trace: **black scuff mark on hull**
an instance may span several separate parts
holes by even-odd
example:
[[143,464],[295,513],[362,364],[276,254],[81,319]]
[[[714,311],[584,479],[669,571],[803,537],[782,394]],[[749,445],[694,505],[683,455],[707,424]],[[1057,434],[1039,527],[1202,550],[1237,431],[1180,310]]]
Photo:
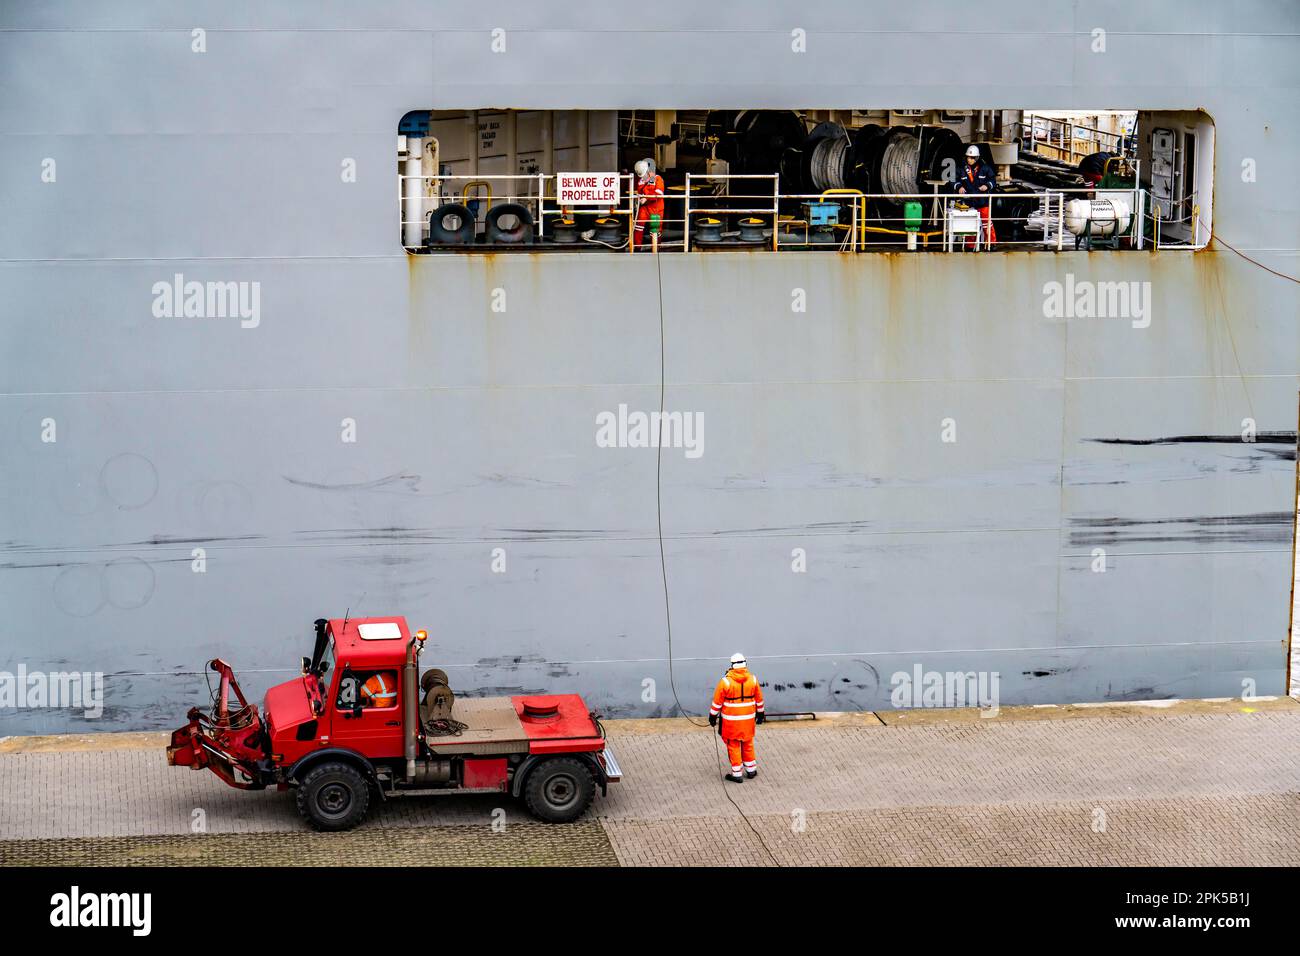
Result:
[[[860,658],[855,658],[854,661],[868,671],[871,676],[873,689],[878,689],[880,686],[880,674],[876,667],[868,661]],[[866,685],[855,685],[861,688]]]
[[545,696],[552,693],[551,689],[519,686],[497,685],[478,687],[472,691],[459,695],[467,698],[484,697]]
[[341,563],[350,565],[363,566],[396,567],[405,565],[424,564],[424,558],[396,553],[386,553],[378,555],[370,555],[350,556],[343,558]]
[[481,474],[476,476],[482,482],[511,487],[546,488],[572,488],[572,484],[525,476],[495,473],[486,475]]
[[1179,543],[1184,544],[1277,544],[1290,542],[1294,516],[1289,512],[1262,512],[1237,515],[1217,515],[1151,519],[1122,518],[1117,516],[1094,518],[1081,517],[1071,518],[1070,546],[1079,548],[1112,545]]
[[435,543],[458,540],[455,535],[429,530],[388,527],[387,528],[355,529],[313,530],[297,532],[299,536],[322,542],[365,544],[387,544],[424,542]]
[[522,529],[454,528],[429,529],[394,527],[356,529],[315,529],[296,532],[299,536],[318,541],[360,543],[376,542],[389,543],[476,541],[528,542],[535,541],[584,541],[623,537],[630,533],[621,529]]
[[197,537],[155,535],[145,540],[134,542],[129,542],[127,546],[199,545],[264,540],[265,536],[258,534],[248,535]]
[[542,655],[518,655],[514,656],[508,656],[480,658],[474,666],[487,668],[500,667],[513,667],[521,665],[551,664]]
[[[871,701],[880,689],[880,674],[876,667],[868,660],[861,658],[852,658],[851,664],[862,668],[866,673],[840,677],[840,683],[851,685],[834,689],[828,696],[837,709],[854,710],[872,710]],[[871,692],[864,697],[863,691]]]
[[[1258,450],[1265,456],[1273,460],[1282,461],[1295,461],[1297,456],[1296,447],[1278,449],[1268,448],[1259,448]],[[1260,456],[1257,456],[1251,460],[1256,464]]]
[[625,534],[626,532],[607,529],[530,529],[505,528],[499,530],[498,535],[509,539],[523,541],[576,541],[593,540]]
[[1187,444],[1292,445],[1291,458],[1295,457],[1294,447],[1297,441],[1297,431],[1261,431],[1256,433],[1254,442],[1246,442],[1240,434],[1222,435],[1182,435],[1145,439],[1115,438],[1091,438],[1084,441],[1102,444],[1142,446]]
[[[107,564],[110,560],[54,562],[29,564],[9,563],[0,563],[0,570],[17,570],[76,567],[81,566],[94,567]],[[146,563],[150,565],[160,565],[170,563],[191,563],[191,558],[187,556],[161,559],[151,557]]]
[[1107,701],[1119,702],[1174,699],[1174,695],[1167,694],[1159,695],[1154,687],[1146,686],[1129,689],[1119,692],[1112,692],[1109,688],[1103,699]]
[[1073,547],[1086,548],[1110,545],[1163,544],[1191,544],[1206,545],[1239,544],[1243,545],[1288,544],[1291,540],[1289,531],[1282,531],[1248,535],[1237,533],[1172,535],[1126,535],[1118,533],[1094,534],[1071,534],[1069,544]]
[[801,533],[840,534],[849,534],[871,530],[875,523],[867,520],[848,520],[832,522],[815,522],[797,525],[777,526],[767,526],[751,528],[722,529],[711,531],[710,535],[714,537],[740,537],[762,535]]
[[338,483],[328,483],[314,482],[282,475],[283,479],[294,485],[315,490],[346,493],[370,491],[399,491],[403,488],[409,492],[418,492],[422,475],[394,474],[370,481]]

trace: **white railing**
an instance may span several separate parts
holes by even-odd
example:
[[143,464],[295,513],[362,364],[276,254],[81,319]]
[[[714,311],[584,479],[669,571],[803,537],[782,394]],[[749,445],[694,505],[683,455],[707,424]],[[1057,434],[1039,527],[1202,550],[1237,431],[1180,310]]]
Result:
[[[1199,251],[1207,246],[1211,237],[1210,227],[1203,216],[1197,195],[1194,193],[1181,199],[1152,202],[1153,238],[1155,248],[1163,250],[1184,250]],[[1172,238],[1166,234],[1170,224],[1179,227],[1178,232],[1186,231],[1186,238]],[[1178,213],[1174,216],[1163,215],[1162,205],[1167,205]]]
[[[1080,248],[1145,248],[1149,241],[1159,249],[1201,249],[1209,241],[1209,232],[1193,199],[1186,200],[1190,211],[1175,221],[1190,227],[1190,239],[1171,240],[1165,232],[1170,221],[1152,213],[1147,190],[1135,187],[1116,189],[1076,188],[965,196],[933,188],[932,192],[868,194],[852,189],[833,189],[814,194],[781,194],[779,174],[687,174],[684,186],[668,188],[658,236],[646,235],[643,248],[659,251],[702,251],[712,249],[828,250],[848,253],[908,250],[982,251],[994,248],[1064,251]],[[547,249],[561,244],[637,251],[632,240],[640,200],[632,174],[621,174],[620,203],[610,206],[562,206],[556,202],[554,174],[399,176],[400,226],[407,249],[426,249],[425,229],[431,213],[448,202],[467,206],[476,240],[492,208],[508,202],[522,204],[534,220],[534,241]],[[1122,199],[1130,211],[1129,225],[1116,236],[1108,220],[1085,224],[1085,235],[1074,235],[1067,226],[1067,203],[1074,199]],[[547,238],[556,216],[568,221],[581,216],[583,229],[603,218],[618,218],[617,240],[605,241],[589,232],[567,235],[564,244]],[[500,248],[471,243],[464,250]],[[699,239],[702,225],[711,233],[705,241]]]
[[[1038,147],[1053,150],[1058,155],[1047,157],[1074,163],[1093,152],[1106,151],[1131,157],[1134,150],[1127,148],[1132,135],[1077,124],[1068,119],[1030,114],[1026,119],[1011,124],[1012,128],[1019,128],[1022,149],[1042,155]],[[1075,130],[1082,130],[1085,136],[1077,136]],[[1040,138],[1038,134],[1040,127],[1045,135]]]
[[[400,220],[403,243],[408,249],[422,247],[429,214],[444,203],[455,202],[468,206],[475,215],[476,227],[481,224],[493,204],[501,202],[517,203],[529,207],[536,221],[540,223],[539,209],[548,176],[539,174],[523,174],[399,176],[398,192],[402,210]],[[508,192],[494,194],[493,183],[506,185]],[[421,237],[418,243],[409,242],[417,228]],[[456,184],[460,184],[460,196],[455,195]],[[451,193],[446,192],[449,185],[453,188]]]
[[[683,243],[685,251],[690,251],[691,215],[772,215],[774,225],[780,209],[779,174],[712,174],[700,175],[687,172],[685,186],[685,210],[683,219],[684,229]],[[752,199],[762,203],[753,208],[727,206],[723,208],[692,208],[692,185],[699,182],[724,183],[725,198],[746,201]],[[769,198],[765,193],[750,195],[731,195],[730,182],[740,180],[771,180],[772,192]],[[775,225],[773,231],[773,249],[777,249]]]

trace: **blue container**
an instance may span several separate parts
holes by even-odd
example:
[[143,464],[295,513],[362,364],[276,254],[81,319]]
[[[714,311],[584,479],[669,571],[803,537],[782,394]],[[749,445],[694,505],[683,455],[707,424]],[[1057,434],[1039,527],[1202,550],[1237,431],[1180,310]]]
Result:
[[810,226],[838,225],[840,208],[839,203],[827,202],[802,203],[803,217]]

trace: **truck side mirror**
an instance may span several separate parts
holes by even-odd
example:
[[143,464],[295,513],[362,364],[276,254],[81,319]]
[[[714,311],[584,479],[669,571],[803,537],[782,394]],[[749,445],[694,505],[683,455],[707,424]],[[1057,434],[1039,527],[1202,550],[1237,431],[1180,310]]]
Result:
[[311,658],[304,655],[301,659],[301,672],[304,676],[308,674],[310,670]]

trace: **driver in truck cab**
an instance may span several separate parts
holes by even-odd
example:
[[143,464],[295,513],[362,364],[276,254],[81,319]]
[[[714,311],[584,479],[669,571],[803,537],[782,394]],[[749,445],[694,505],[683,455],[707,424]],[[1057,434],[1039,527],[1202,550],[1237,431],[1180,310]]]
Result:
[[391,707],[395,705],[397,694],[397,674],[393,671],[379,671],[370,676],[362,685],[360,691],[360,702],[363,707]]

